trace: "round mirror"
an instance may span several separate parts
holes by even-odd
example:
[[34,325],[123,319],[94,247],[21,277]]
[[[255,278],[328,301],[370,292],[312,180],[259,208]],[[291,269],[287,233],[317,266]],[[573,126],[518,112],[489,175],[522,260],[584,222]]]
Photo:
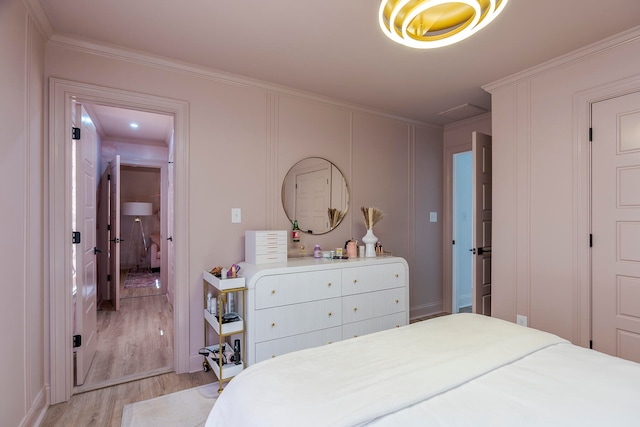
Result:
[[349,203],[349,193],[346,181],[341,171],[332,163],[326,159],[315,157],[311,157],[302,160],[295,164],[288,172],[282,184],[282,202],[285,213],[291,222],[297,220],[301,231],[313,234],[324,234],[338,226],[346,214]]

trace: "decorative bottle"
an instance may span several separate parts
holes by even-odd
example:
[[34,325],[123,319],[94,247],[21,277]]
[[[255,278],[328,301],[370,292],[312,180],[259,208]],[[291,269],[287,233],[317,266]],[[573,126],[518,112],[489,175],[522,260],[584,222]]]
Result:
[[292,235],[292,240],[295,244],[296,243],[300,242],[300,231],[297,220],[294,220],[293,224]]

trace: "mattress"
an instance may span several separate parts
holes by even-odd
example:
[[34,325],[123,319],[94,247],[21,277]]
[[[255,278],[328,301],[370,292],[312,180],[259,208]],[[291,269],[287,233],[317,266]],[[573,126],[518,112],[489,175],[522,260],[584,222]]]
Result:
[[217,400],[207,420],[206,427],[229,426],[410,426],[414,425],[453,426],[599,425],[640,426],[640,364],[609,356],[576,346],[554,335],[493,318],[472,314],[455,314],[285,355],[250,366],[228,384]]

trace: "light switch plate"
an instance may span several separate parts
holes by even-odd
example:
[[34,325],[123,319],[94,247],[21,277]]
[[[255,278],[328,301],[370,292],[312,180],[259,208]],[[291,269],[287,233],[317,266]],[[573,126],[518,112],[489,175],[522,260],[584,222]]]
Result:
[[232,208],[231,211],[231,222],[234,223],[241,223],[241,208]]
[[433,223],[437,222],[437,212],[430,212],[430,222],[435,222]]

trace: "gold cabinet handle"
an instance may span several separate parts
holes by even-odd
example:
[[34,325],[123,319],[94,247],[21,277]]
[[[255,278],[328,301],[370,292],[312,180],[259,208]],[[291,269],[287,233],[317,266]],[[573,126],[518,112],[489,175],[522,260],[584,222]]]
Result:
[[331,287],[332,285],[332,283],[330,282],[328,282],[328,287]]
[[271,291],[271,293],[272,295],[276,293],[275,289]]
[[275,327],[275,323],[274,321],[271,325],[271,327]]
[[397,299],[395,301],[397,305],[399,302],[399,300]]
[[398,272],[397,274],[396,272],[395,277],[398,278],[399,276]]
[[329,312],[328,315],[330,318],[332,316],[332,312]]
[[359,281],[357,279],[353,279],[353,283],[355,284]]
[[355,312],[359,309],[357,307],[354,307],[353,311]]

